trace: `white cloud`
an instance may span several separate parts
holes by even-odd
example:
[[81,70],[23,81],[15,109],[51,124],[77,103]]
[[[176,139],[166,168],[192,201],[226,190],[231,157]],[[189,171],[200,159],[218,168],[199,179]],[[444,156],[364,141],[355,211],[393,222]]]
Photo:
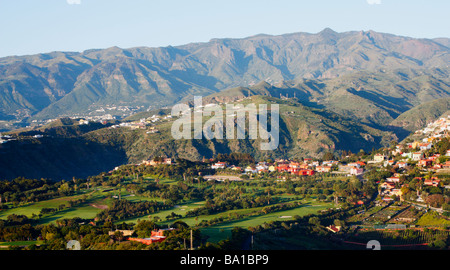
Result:
[[371,5],[377,4],[377,5],[381,4],[381,0],[367,0],[367,3]]
[[80,5],[81,4],[81,0],[66,0],[68,4],[72,5],[77,4],[75,5]]

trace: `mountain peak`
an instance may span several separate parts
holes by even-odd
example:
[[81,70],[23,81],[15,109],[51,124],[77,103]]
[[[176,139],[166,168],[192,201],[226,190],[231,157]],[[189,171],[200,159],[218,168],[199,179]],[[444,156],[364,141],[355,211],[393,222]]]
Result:
[[336,34],[337,32],[328,27],[324,28],[323,30],[319,32],[319,34],[322,33],[331,33]]
[[329,29],[328,27],[324,29],[317,34],[322,35],[333,35],[333,36],[338,34],[338,33],[330,28]]

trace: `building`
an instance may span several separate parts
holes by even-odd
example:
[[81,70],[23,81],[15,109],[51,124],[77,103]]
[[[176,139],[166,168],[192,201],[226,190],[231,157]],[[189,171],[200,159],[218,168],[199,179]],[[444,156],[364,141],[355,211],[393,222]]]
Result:
[[304,169],[300,170],[292,174],[304,176],[309,175],[314,175],[315,173],[315,171],[313,170],[302,170]]
[[429,186],[431,186],[438,187],[440,182],[441,182],[441,180],[435,177],[430,178],[432,179],[425,179],[424,181],[424,185]]
[[341,172],[350,173],[351,169],[353,168],[352,166],[344,165],[340,165],[339,167],[339,171]]
[[417,165],[423,167],[428,167],[432,165],[433,161],[430,159],[421,159],[423,160],[419,160]]
[[237,166],[233,166],[235,165],[231,166],[231,169],[234,171],[242,172],[243,170],[241,167]]
[[289,165],[287,164],[279,164],[276,168],[278,172],[284,172],[288,171],[289,167]]
[[380,154],[376,154],[375,156],[374,154],[374,162],[382,162],[386,159],[385,155]]
[[255,167],[251,166],[247,166],[244,171],[246,172],[244,173],[258,173],[258,171]]
[[421,160],[422,158],[423,160],[423,153],[421,152],[414,152],[412,155],[412,160],[417,161]]
[[397,164],[398,168],[402,168],[403,169],[407,168],[408,164],[409,163],[403,162],[398,162]]
[[450,169],[450,161],[446,161],[446,162],[442,164],[442,168],[445,169]]
[[114,231],[109,231],[108,234],[110,236],[114,236],[116,232],[120,232],[122,233],[124,237],[129,237],[133,235],[134,231],[135,230],[116,230]]
[[150,245],[157,242],[162,242],[167,238],[164,236],[153,236],[155,237],[143,238],[128,238],[129,241],[132,241],[139,242],[146,245]]
[[356,167],[354,167],[350,169],[350,174],[353,175],[359,175],[363,174],[364,169],[362,168]]
[[151,159],[153,160],[145,160],[141,163],[148,166],[154,166],[158,165],[163,164],[171,165],[174,164],[173,159],[169,158],[164,158],[160,160]]
[[259,172],[264,171],[268,171],[269,166],[264,163],[259,163],[258,165],[257,163],[256,170]]
[[385,179],[387,180],[385,181],[392,183],[396,183],[400,182],[400,178],[398,177],[390,177]]
[[327,229],[334,233],[335,233],[339,232],[341,228],[340,226],[331,225],[325,228],[327,228]]
[[395,188],[395,184],[391,182],[385,182],[381,184],[380,187],[381,189],[385,189],[390,190]]
[[432,145],[431,143],[420,143],[419,146],[420,150],[425,151],[431,149]]
[[211,165],[211,168],[214,169],[225,169],[227,167],[227,163],[225,162],[216,162],[215,164]]
[[359,163],[355,162],[353,163],[348,163],[347,166],[360,168],[361,166]]
[[331,171],[332,169],[331,167],[327,166],[317,166],[316,169],[317,172],[321,172],[326,173]]
[[166,228],[168,229],[163,229],[155,230],[151,232],[151,236],[148,238],[131,238],[133,237],[128,238],[129,241],[133,241],[142,243],[146,245],[149,245],[158,242],[163,242],[167,237],[164,235],[166,231],[171,231],[175,229],[173,228]]

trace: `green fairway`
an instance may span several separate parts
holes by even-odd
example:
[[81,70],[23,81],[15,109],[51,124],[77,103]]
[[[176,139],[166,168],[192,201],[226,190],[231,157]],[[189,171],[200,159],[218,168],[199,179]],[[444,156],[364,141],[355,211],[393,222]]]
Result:
[[82,194],[79,195],[63,197],[55,199],[38,202],[18,207],[0,211],[0,219],[6,219],[10,214],[23,215],[31,218],[33,214],[38,215],[42,208],[58,208],[61,204],[68,205],[69,200],[74,200],[81,199],[85,195],[86,195],[86,202],[82,203],[82,204],[61,210],[50,216],[45,217],[38,221],[41,224],[52,223],[58,219],[79,217],[80,218],[90,219],[95,217],[97,213],[102,210],[100,206],[103,206],[109,202],[106,199],[106,194],[99,191],[92,191],[88,194]]
[[45,242],[43,241],[16,241],[14,242],[0,242],[0,250],[4,249],[8,249],[11,246],[27,246],[35,244],[35,245],[39,245]]
[[200,207],[204,205],[205,201],[202,201],[198,202],[191,202],[184,204],[177,205],[174,207],[170,209],[158,212],[151,215],[148,215],[129,219],[117,221],[116,223],[137,223],[138,220],[148,220],[149,218],[150,217],[155,218],[153,217],[158,217],[163,220],[169,215],[173,212],[176,214],[184,216],[187,212],[196,208]]
[[295,215],[302,216],[309,214],[314,214],[321,210],[324,210],[333,206],[330,204],[318,203],[314,202],[314,204],[310,203],[301,206],[294,209],[276,212],[249,218],[233,222],[225,223],[201,229],[202,233],[211,237],[207,240],[211,242],[216,242],[220,240],[225,239],[231,235],[231,230],[235,227],[240,227],[245,228],[252,227],[273,221],[292,220]]

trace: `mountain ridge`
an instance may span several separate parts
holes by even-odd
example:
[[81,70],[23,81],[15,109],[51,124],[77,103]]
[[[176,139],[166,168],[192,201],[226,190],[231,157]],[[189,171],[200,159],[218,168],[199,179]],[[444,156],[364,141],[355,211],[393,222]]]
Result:
[[[13,116],[17,119],[46,119],[61,116],[61,108],[71,113],[81,113],[93,110],[92,105],[113,105],[138,103],[142,106],[165,107],[190,98],[194,95],[207,95],[234,87],[242,86],[247,87],[264,80],[273,84],[300,79],[320,79],[335,78],[352,73],[366,70],[374,72],[399,69],[422,70],[432,68],[447,68],[450,57],[450,49],[445,44],[449,43],[447,39],[417,39],[372,31],[353,31],[338,33],[330,29],[325,29],[315,34],[299,32],[280,35],[267,35],[263,34],[237,39],[230,38],[220,39],[213,39],[208,42],[192,43],[177,46],[157,47],[135,47],[127,49],[116,47],[86,50],[82,52],[55,52],[26,56],[15,56],[0,58],[0,115]],[[129,98],[132,93],[136,98]]]

